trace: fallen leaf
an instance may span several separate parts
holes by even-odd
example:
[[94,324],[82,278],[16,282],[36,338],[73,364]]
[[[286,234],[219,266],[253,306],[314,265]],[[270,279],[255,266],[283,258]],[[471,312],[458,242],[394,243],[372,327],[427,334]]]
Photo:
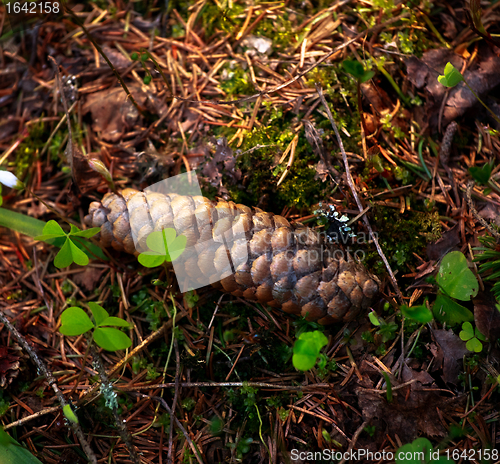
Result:
[[477,329],[490,340],[494,341],[500,338],[500,312],[497,308],[495,299],[491,293],[481,292],[473,299],[474,309],[474,319]]
[[470,353],[466,348],[466,343],[459,338],[451,329],[447,330],[442,329],[440,330],[431,330],[432,335],[439,348],[438,355],[435,362],[435,369],[443,368],[443,380],[447,383],[458,385],[458,376],[463,367],[463,356]]

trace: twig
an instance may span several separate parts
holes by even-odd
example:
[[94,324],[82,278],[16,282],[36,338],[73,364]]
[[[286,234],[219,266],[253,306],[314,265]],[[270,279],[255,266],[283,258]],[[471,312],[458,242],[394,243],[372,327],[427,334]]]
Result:
[[[316,89],[323,104],[327,112],[328,116],[336,135],[341,151],[346,172],[347,181],[355,199],[357,205],[360,212],[364,210],[363,206],[358,196],[350,171],[350,169],[343,143],[336,124],[333,118],[332,114],[324,96],[320,85],[316,83]],[[379,244],[378,240],[371,227],[371,226],[366,216],[363,216],[363,220],[376,247],[379,254],[385,265],[391,279],[394,288],[402,305],[403,302],[403,297],[388,261],[382,249]]]
[[[46,379],[49,385],[54,391],[62,408],[69,405],[69,404],[58,386],[56,380],[36,353],[25,338],[24,338],[10,322],[1,309],[0,311],[0,320],[28,354],[37,367],[39,371]],[[97,458],[86,439],[84,434],[79,424],[72,421],[67,421],[67,423],[77,437],[84,451],[88,458],[93,464],[97,464]]]

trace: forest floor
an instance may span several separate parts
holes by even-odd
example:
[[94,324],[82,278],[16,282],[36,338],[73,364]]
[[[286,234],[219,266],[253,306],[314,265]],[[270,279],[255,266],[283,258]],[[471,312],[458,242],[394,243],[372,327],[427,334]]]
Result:
[[[398,450],[438,452],[423,460],[403,453],[397,462],[455,462],[500,463],[500,348],[500,283],[499,212],[500,201],[500,2],[442,0],[398,3],[388,0],[245,2],[238,0],[70,2],[57,13],[32,15],[13,12],[14,2],[0,7],[0,170],[12,171],[25,185],[22,189],[0,188],[0,312],[0,416],[4,429],[43,463],[128,462],[284,463],[297,462],[392,462]],[[352,219],[352,251],[382,283],[369,311],[352,321],[325,326],[207,287],[181,294],[171,267],[144,268],[134,256],[112,250],[84,265],[55,266],[56,247],[22,233],[25,217],[83,228],[90,203],[99,200],[112,188],[142,188],[169,177],[195,169],[204,195],[257,207],[316,228],[325,227],[314,211],[327,203]],[[111,315],[128,320],[129,350],[104,351],[89,350],[89,337],[61,335],[61,313],[71,307],[89,308],[88,302],[97,302]],[[293,367],[293,346],[299,335],[317,330],[328,338],[318,365],[303,372]],[[110,410],[111,395],[102,388],[104,367],[117,395],[117,417]],[[345,152],[340,149],[322,94],[339,129]],[[74,405],[78,421],[61,408],[60,397]],[[387,261],[385,265],[369,231],[370,226]],[[35,356],[55,380],[48,382]],[[8,211],[21,213],[18,226]],[[119,435],[123,422],[132,436]],[[480,263],[478,247],[486,251]],[[18,329],[8,331],[7,320]]]

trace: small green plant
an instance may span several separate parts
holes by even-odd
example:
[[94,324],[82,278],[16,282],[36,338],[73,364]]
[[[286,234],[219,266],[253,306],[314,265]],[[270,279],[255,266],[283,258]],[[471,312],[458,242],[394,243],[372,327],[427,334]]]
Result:
[[72,264],[73,262],[79,265],[84,266],[89,263],[89,257],[81,249],[81,242],[76,242],[80,244],[80,248],[74,241],[78,241],[78,237],[85,238],[90,238],[97,234],[100,230],[100,228],[93,228],[82,231],[71,223],[71,228],[69,233],[66,233],[56,221],[51,220],[44,226],[42,235],[35,237],[36,240],[49,241],[60,239],[64,240],[64,243],[54,259],[54,265],[58,268],[65,268]]
[[473,166],[468,169],[470,174],[477,183],[481,185],[487,185],[490,179],[492,171],[494,166],[494,161],[489,161],[491,162],[485,164],[481,167]]
[[425,438],[418,438],[411,443],[404,445],[397,450],[396,455],[396,464],[426,464],[431,463],[450,464],[455,462],[444,456],[439,456],[439,450],[434,450],[430,441]]
[[398,325],[393,322],[386,322],[383,318],[379,317],[376,313],[372,311],[368,316],[371,323],[380,328],[376,333],[381,336],[382,342],[385,343],[390,340],[394,339],[396,333],[398,329]]
[[166,262],[171,262],[177,259],[184,251],[187,241],[186,236],[182,235],[176,236],[176,231],[172,228],[166,228],[161,231],[155,231],[148,235],[146,243],[150,251],[142,253],[138,256],[138,260],[144,267],[156,267],[161,265]]
[[463,82],[474,96],[483,106],[486,110],[490,112],[494,119],[500,124],[500,118],[482,101],[474,90],[470,86],[461,73],[455,68],[451,62],[448,62],[445,67],[443,75],[438,76],[438,82],[447,87],[454,87],[461,82]]
[[238,442],[234,443],[229,443],[228,442],[227,447],[233,450],[234,450],[236,458],[237,459],[241,461],[243,457],[243,455],[249,452],[250,450],[250,445],[253,441],[254,440],[250,437],[246,437],[239,440]]
[[452,300],[468,301],[477,295],[479,288],[478,281],[468,266],[466,258],[461,252],[455,251],[447,254],[442,261],[436,279],[439,289],[433,308],[434,317],[441,322],[445,322],[450,325],[473,320],[473,315],[471,311]]
[[462,325],[462,329],[459,334],[461,340],[466,341],[466,347],[469,351],[478,353],[482,351],[483,345],[481,342],[486,340],[486,337],[477,329],[479,328],[474,328],[470,322],[464,322]]
[[320,359],[319,367],[325,368],[327,359],[324,355],[320,354],[321,349],[328,343],[327,337],[320,331],[315,331],[313,332],[305,332],[300,335],[294,345],[293,350],[293,356],[292,361],[295,368],[299,370],[306,371],[313,368],[316,364],[319,357]]
[[356,78],[361,84],[371,79],[375,74],[375,72],[371,70],[365,70],[362,64],[355,60],[343,60],[342,65],[344,71]]
[[125,349],[130,347],[132,343],[130,338],[120,330],[113,327],[122,327],[129,328],[132,326],[126,321],[117,317],[109,316],[108,312],[98,304],[93,302],[88,303],[94,319],[94,323],[84,310],[78,307],[71,307],[65,310],[61,315],[61,326],[59,330],[64,336],[78,336],[92,330],[91,337],[98,346],[108,351],[115,351]]

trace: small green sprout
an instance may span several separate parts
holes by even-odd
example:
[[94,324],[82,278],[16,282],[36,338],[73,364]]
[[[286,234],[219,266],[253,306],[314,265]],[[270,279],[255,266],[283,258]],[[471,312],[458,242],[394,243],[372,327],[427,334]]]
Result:
[[187,241],[186,236],[182,235],[176,236],[176,231],[172,228],[167,228],[160,231],[152,232],[147,238],[146,243],[149,249],[152,250],[139,254],[138,259],[139,263],[146,267],[156,267],[161,265],[165,262],[171,262],[177,259],[184,251]]
[[312,369],[315,365],[319,357],[323,357],[323,363],[326,364],[326,359],[323,354],[320,356],[320,351],[328,342],[327,337],[320,331],[315,331],[313,332],[306,332],[301,334],[295,343],[293,349],[293,356],[292,361],[295,368],[299,370],[306,371]]
[[377,327],[380,327],[376,334],[380,335],[383,343],[393,339],[398,328],[397,324],[393,322],[387,322],[382,318],[380,318],[373,310],[368,316],[371,323]]
[[66,268],[74,262],[79,265],[84,266],[89,263],[89,257],[77,246],[73,240],[74,237],[88,238],[92,237],[98,233],[101,228],[93,228],[82,231],[71,223],[71,229],[69,233],[66,233],[56,221],[50,219],[44,227],[42,235],[35,237],[36,240],[48,241],[51,240],[65,238],[64,243],[54,259],[54,265],[58,268]]
[[75,424],[78,424],[79,422],[78,418],[72,408],[71,404],[66,404],[63,408],[63,413],[66,419],[71,422]]
[[438,76],[438,82],[447,87],[454,87],[464,80],[462,74],[455,68],[451,62],[448,62],[445,66],[444,70],[444,74]]
[[462,325],[462,329],[459,334],[460,339],[466,342],[466,347],[469,351],[478,353],[482,351],[483,345],[481,342],[486,340],[486,337],[479,331],[477,327],[473,328],[472,324],[469,322],[464,322]]
[[474,96],[483,106],[487,110],[488,110],[495,120],[500,124],[500,118],[482,101],[474,90],[470,86],[461,73],[455,68],[451,62],[448,62],[445,66],[444,70],[444,74],[438,76],[438,82],[447,87],[454,87],[461,82],[463,82]]
[[365,70],[362,64],[355,60],[343,60],[342,65],[344,71],[356,78],[361,84],[371,79],[375,74],[375,72],[370,70]]
[[395,459],[397,464],[426,464],[431,463],[450,464],[455,462],[444,456],[440,456],[438,450],[434,451],[431,442],[425,438],[418,438],[411,443],[404,445],[397,450]]
[[468,169],[473,178],[477,183],[481,185],[485,185],[489,182],[494,165],[494,161],[490,161],[490,162],[485,164],[481,167],[473,166]]
[[130,347],[132,343],[130,338],[124,333],[115,327],[124,327],[129,328],[132,326],[126,321],[117,317],[109,316],[108,312],[98,304],[93,302],[89,302],[89,307],[92,313],[94,319],[93,323],[84,310],[78,307],[71,307],[65,310],[61,315],[61,326],[59,330],[64,336],[78,336],[92,330],[92,337],[98,346],[108,351],[115,351],[125,349]]

